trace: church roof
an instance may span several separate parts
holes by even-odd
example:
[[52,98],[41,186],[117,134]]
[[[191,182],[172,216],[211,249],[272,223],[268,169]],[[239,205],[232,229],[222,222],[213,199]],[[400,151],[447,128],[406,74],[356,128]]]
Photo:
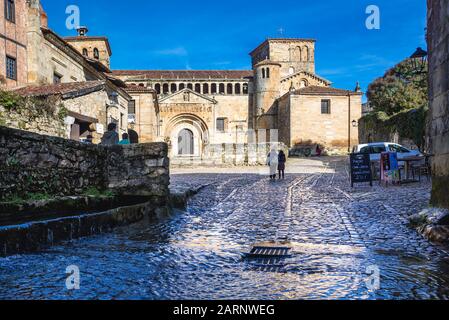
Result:
[[116,76],[133,76],[137,77],[140,76],[145,79],[160,80],[176,80],[183,79],[188,80],[195,79],[199,80],[220,79],[233,79],[231,80],[244,79],[253,76],[253,70],[114,70],[113,73]]
[[327,84],[327,85],[331,85],[332,83],[332,82],[316,74],[303,70],[302,70],[287,76],[281,79],[281,82],[289,81],[294,78],[300,76],[306,75],[306,76],[314,78],[323,82]]
[[293,94],[302,95],[321,95],[342,96],[347,96],[348,94],[353,95],[363,95],[363,93],[349,90],[346,90],[329,87],[313,86],[309,86],[294,91]]

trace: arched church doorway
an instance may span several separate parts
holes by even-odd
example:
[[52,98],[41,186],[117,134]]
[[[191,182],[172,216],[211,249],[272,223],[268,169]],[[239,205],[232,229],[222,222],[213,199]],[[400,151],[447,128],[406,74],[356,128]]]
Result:
[[194,144],[194,135],[192,131],[188,129],[185,129],[181,130],[178,136],[178,155],[185,156],[189,155],[193,155],[195,153]]
[[165,133],[165,137],[169,138],[171,143],[170,156],[174,159],[178,157],[182,158],[189,157],[201,157],[205,145],[207,145],[209,141],[209,134],[208,127],[202,118],[192,114],[179,114],[167,122],[166,126],[163,130]]

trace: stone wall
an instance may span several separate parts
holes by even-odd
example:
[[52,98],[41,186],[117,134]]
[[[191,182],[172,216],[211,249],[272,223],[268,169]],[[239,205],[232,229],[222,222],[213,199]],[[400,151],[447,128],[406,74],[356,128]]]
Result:
[[107,172],[108,170],[107,188],[115,191],[122,195],[133,196],[143,196],[164,198],[168,195],[169,177],[169,159],[167,158],[168,150],[167,144],[163,143],[150,143],[146,144],[140,144],[123,147],[118,145],[108,148]]
[[295,39],[269,39],[263,43],[251,53],[253,66],[266,59],[271,59],[269,60],[282,63],[281,74],[282,77],[288,76],[293,70],[293,73],[303,70],[313,73],[315,73],[315,40]]
[[449,0],[428,0],[428,29],[429,71],[430,124],[428,130],[428,140],[431,150],[435,155],[433,162],[433,181],[432,204],[441,207],[449,208]]
[[[352,121],[358,121],[361,117],[361,94],[351,95],[351,115],[350,120],[348,112],[349,100],[348,96],[318,95],[302,95],[292,94],[288,97],[283,97],[279,102],[279,114],[284,116],[290,114],[288,119],[289,123],[286,123],[286,118],[283,118],[279,124],[280,132],[280,141],[291,147],[299,144],[306,143],[319,144],[324,146],[329,153],[333,154],[346,153],[348,149],[349,131],[350,129],[350,143],[351,147],[359,143],[358,130],[352,126]],[[331,102],[331,114],[321,114],[321,99],[329,99]]]
[[102,37],[79,36],[75,37],[71,37],[64,39],[81,53],[83,53],[83,49],[87,50],[87,56],[92,59],[96,59],[94,52],[95,47],[98,51],[99,55],[98,59],[101,63],[110,68],[110,54],[109,49],[108,42],[107,38]]
[[398,133],[392,132],[388,129],[382,128],[383,127],[370,128],[367,124],[365,119],[361,118],[359,122],[359,143],[361,144],[381,142],[390,142],[399,144],[405,147],[410,149],[417,150],[418,147],[412,140],[400,137]]
[[24,197],[28,194],[38,193],[52,195],[65,196],[80,195],[90,188],[113,191],[121,195],[142,195],[159,199],[163,202],[168,195],[169,174],[168,169],[167,146],[163,144],[145,144],[139,145],[106,147],[95,145],[88,145],[55,137],[45,136],[0,126],[0,191],[0,200],[12,196]]
[[67,136],[67,130],[63,120],[59,117],[60,107],[59,103],[52,103],[55,109],[53,114],[39,111],[38,106],[34,106],[28,105],[28,108],[24,108],[19,110],[13,110],[9,111],[0,105],[0,125],[36,133],[43,133],[58,137],[63,137]]

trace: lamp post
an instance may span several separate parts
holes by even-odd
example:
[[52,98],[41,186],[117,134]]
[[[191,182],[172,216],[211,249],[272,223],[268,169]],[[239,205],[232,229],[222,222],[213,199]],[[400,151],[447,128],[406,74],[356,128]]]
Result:
[[410,58],[411,61],[414,69],[416,73],[421,74],[426,72],[427,62],[428,53],[420,47],[419,46],[415,52],[414,52]]

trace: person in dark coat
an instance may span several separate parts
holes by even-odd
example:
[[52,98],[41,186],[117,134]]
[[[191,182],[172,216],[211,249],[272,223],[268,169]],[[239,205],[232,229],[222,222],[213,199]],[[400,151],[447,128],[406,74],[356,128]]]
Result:
[[285,179],[285,172],[286,164],[287,160],[286,155],[282,149],[279,153],[278,159],[278,163],[279,179]]
[[118,133],[116,132],[117,126],[115,123],[112,123],[108,125],[108,130],[103,136],[101,140],[101,145],[108,146],[110,146],[117,145],[119,142],[120,141]]

